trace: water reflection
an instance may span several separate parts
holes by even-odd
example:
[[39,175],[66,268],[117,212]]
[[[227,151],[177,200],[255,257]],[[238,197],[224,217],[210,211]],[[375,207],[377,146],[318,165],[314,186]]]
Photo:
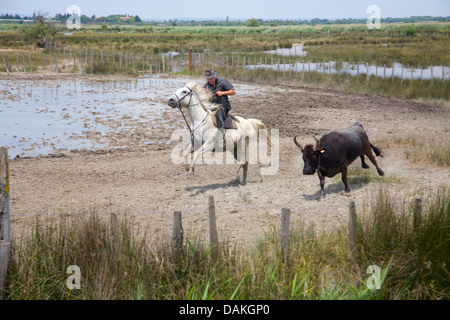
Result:
[[427,68],[408,68],[399,63],[395,63],[390,67],[384,65],[380,66],[363,64],[351,64],[347,62],[338,63],[334,61],[326,62],[306,62],[268,64],[248,65],[244,66],[249,69],[266,69],[284,72],[316,72],[328,74],[343,74],[351,76],[363,75],[374,75],[378,77],[383,77],[388,78],[393,76],[397,78],[430,80],[431,78],[435,79],[448,80],[450,79],[450,67],[442,66],[431,66]]
[[[0,132],[0,146],[8,147],[10,157],[20,156],[34,156],[67,150],[84,148],[91,149],[101,148],[120,138],[121,130],[128,129],[125,133],[129,134],[130,128],[138,125],[142,128],[159,126],[167,119],[162,119],[164,112],[176,112],[166,105],[166,98],[188,81],[188,79],[163,79],[144,77],[145,78],[121,79],[102,81],[88,80],[28,80],[22,79],[0,80],[0,117],[1,121]],[[151,142],[150,136],[142,140],[143,144]],[[179,115],[169,115],[164,117],[173,120]]]

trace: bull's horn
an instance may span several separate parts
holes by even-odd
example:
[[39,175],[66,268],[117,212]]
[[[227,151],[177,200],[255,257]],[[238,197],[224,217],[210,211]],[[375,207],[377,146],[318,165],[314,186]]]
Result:
[[314,134],[313,136],[316,142],[316,147],[317,149],[320,145],[320,141]]
[[296,135],[294,138],[294,142],[297,146],[298,147],[300,148],[303,153],[303,146],[302,148],[301,143],[300,145],[296,139]]

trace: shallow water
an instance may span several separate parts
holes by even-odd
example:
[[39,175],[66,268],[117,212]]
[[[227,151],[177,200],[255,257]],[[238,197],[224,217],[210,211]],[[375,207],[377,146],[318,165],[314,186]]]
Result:
[[[153,136],[153,129],[162,128],[172,130],[180,123],[185,124],[178,111],[167,106],[166,99],[192,79],[165,79],[154,77],[141,77],[130,79],[117,79],[102,81],[90,79],[17,79],[0,80],[0,146],[6,146],[10,157],[21,156],[36,156],[57,153],[75,149],[97,150],[109,146],[126,146],[130,136],[139,135],[133,142],[142,145],[157,143],[167,143],[171,141],[162,141],[159,136]],[[251,87],[242,86],[238,89],[240,94],[248,94]],[[198,79],[199,83],[204,79]]]
[[[361,64],[351,64],[345,61],[338,67],[335,61],[323,62],[300,62],[289,64],[284,57],[282,63],[251,65],[245,66],[250,69],[256,69],[261,68],[284,71],[299,72],[319,72],[329,74],[348,74],[355,77],[357,74],[374,75],[378,77],[384,77],[388,78],[393,76],[397,78],[430,80],[431,78],[441,80],[450,80],[450,67],[444,66],[431,66],[425,69],[415,68],[408,68],[399,63],[395,63],[391,66],[380,66]],[[280,48],[275,50],[265,51],[265,53],[281,55],[282,56],[307,56],[307,51],[304,51],[304,45],[298,45],[291,48]]]
[[378,77],[384,77],[389,78],[393,75],[398,78],[409,79],[420,80],[418,79],[429,80],[432,78],[438,80],[450,80],[450,67],[442,66],[431,66],[427,68],[420,69],[416,68],[408,68],[403,66],[399,63],[394,63],[394,65],[390,67],[361,64],[352,64],[345,62],[338,67],[336,62],[332,61],[328,62],[300,62],[288,64],[285,58],[282,64],[272,64],[246,65],[246,68],[251,69],[268,69],[277,70],[283,72],[318,72],[328,74],[349,74],[349,76],[357,76],[358,73],[366,76],[369,72],[369,76],[374,75]]
[[[141,79],[101,81],[84,80],[0,80],[0,117],[1,121],[0,130],[0,145],[8,147],[10,157],[20,156],[33,156],[74,149],[97,149],[108,143],[104,137],[113,131],[119,131],[125,128],[130,121],[139,121],[144,125],[150,123],[167,108],[165,98],[184,83],[182,80],[143,78]],[[107,121],[114,119],[118,121]],[[119,121],[124,119],[128,121]]]

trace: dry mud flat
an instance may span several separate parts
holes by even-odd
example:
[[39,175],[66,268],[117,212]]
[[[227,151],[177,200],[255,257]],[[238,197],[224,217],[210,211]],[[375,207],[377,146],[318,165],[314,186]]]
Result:
[[[414,137],[421,142],[447,145],[450,141],[449,109],[414,101],[335,91],[312,85],[295,86],[290,84],[258,85],[253,95],[239,95],[239,83],[234,83],[238,92],[231,100],[234,114],[261,119],[268,128],[279,130],[279,168],[275,175],[259,176],[255,166],[250,166],[247,185],[241,186],[232,179],[238,164],[208,165],[197,165],[194,179],[186,179],[186,172],[182,166],[171,162],[171,152],[179,142],[140,145],[129,139],[125,147],[106,147],[95,151],[75,150],[52,156],[13,159],[10,163],[12,231],[18,233],[23,225],[34,220],[36,214],[108,212],[129,213],[137,227],[146,228],[149,240],[169,240],[172,233],[173,211],[182,211],[183,227],[187,233],[208,238],[208,195],[215,198],[217,225],[220,239],[248,243],[263,236],[273,226],[278,226],[282,207],[291,207],[291,223],[302,221],[315,224],[318,229],[327,229],[346,225],[348,220],[348,207],[350,200],[355,200],[358,210],[365,209],[381,188],[387,189],[395,201],[407,203],[418,194],[425,197],[440,186],[449,186],[450,170],[427,164],[412,163],[405,158],[403,145],[383,149],[386,157],[377,159],[388,182],[350,184],[351,194],[344,194],[341,179],[326,179],[326,198],[318,203],[319,182],[317,176],[303,176],[301,172],[303,165],[299,150],[291,140],[295,134],[302,143],[313,143],[313,135],[320,136],[328,132],[345,128],[357,121],[361,122],[373,144]],[[161,141],[170,141],[172,131],[154,128],[153,131]],[[167,116],[182,117],[179,113],[168,112]],[[139,126],[132,132],[139,136]],[[351,166],[361,166],[359,159]],[[370,170],[376,172],[372,164],[368,162]],[[184,123],[178,121],[176,125],[182,128]],[[149,132],[141,127],[143,136]]]

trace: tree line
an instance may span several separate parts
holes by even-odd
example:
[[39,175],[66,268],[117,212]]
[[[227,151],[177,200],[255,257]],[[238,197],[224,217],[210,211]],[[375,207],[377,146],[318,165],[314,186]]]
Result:
[[[247,26],[251,27],[266,26],[310,25],[352,24],[362,24],[366,23],[367,19],[357,19],[351,18],[337,19],[333,20],[316,18],[312,19],[293,19],[289,20],[277,19],[266,20],[253,18],[246,20],[230,20],[228,16],[223,20],[181,20],[177,19],[161,20],[142,20],[138,15],[120,14],[116,14],[98,17],[94,16],[81,15],[81,24],[102,24],[113,25],[122,24],[158,26],[164,25],[169,26]],[[450,16],[442,16],[438,17],[426,16],[414,16],[406,18],[394,18],[390,17],[381,19],[381,23],[403,23],[430,22],[450,22]],[[0,15],[0,19],[19,20],[39,20],[40,13],[35,13],[31,16],[23,16],[16,14],[7,13]],[[46,17],[46,20],[60,22],[64,22],[69,18],[70,14],[64,13],[65,14],[58,13],[51,17]]]

